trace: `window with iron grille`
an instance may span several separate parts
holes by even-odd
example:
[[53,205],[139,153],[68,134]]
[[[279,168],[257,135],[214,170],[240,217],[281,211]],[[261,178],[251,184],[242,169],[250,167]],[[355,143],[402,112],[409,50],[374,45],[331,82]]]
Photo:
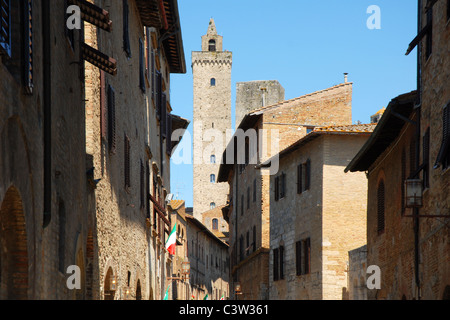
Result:
[[378,184],[377,193],[377,229],[378,233],[382,233],[384,231],[385,227],[385,185],[384,180],[380,180]]

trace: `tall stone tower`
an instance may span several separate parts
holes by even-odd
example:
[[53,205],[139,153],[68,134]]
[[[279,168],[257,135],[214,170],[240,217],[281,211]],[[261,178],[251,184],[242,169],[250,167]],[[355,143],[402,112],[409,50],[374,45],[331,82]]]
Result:
[[193,118],[194,128],[193,199],[193,216],[201,221],[202,213],[219,206],[226,205],[228,191],[228,183],[217,183],[217,180],[221,158],[228,142],[226,132],[231,129],[231,84],[232,52],[223,51],[223,37],[218,35],[213,18],[209,23],[207,34],[202,37],[202,51],[192,52],[193,84]]

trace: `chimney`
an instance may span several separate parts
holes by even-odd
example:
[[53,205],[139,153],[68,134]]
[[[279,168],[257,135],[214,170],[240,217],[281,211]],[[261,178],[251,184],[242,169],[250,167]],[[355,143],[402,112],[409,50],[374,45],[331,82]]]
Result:
[[344,83],[348,83],[348,73],[344,73]]

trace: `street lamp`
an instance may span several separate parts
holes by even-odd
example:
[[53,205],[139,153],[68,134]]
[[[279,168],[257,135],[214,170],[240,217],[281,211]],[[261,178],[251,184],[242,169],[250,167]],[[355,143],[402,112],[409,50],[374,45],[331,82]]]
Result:
[[406,200],[405,206],[408,208],[418,208],[423,206],[422,196],[423,190],[423,185],[422,180],[418,179],[408,179],[406,180],[405,181],[405,202]]

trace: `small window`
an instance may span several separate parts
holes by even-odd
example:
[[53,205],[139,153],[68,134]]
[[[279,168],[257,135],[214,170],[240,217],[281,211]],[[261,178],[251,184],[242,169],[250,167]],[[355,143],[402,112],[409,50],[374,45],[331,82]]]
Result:
[[296,254],[296,275],[301,276],[299,275],[309,274],[311,270],[310,262],[311,260],[311,243],[310,238],[306,238],[308,239],[301,240],[296,242],[296,248],[295,246]]
[[297,193],[300,194],[310,189],[311,179],[311,162],[309,158],[305,163],[298,165],[297,170]]
[[210,177],[210,181],[211,183],[215,183],[216,182],[216,178],[215,174],[211,174]]
[[214,40],[209,40],[209,51],[216,51],[216,41]]
[[216,204],[213,202],[210,203],[210,208],[211,210],[215,208],[216,208]]
[[129,32],[129,9],[128,0],[123,0],[123,48],[126,54],[129,59],[131,56],[131,50]]
[[218,218],[217,220],[216,218],[212,220],[212,229],[214,230],[218,230]]
[[211,86],[216,86],[216,79],[215,78],[211,78],[210,83]]
[[217,163],[216,162],[216,156],[215,155],[211,155],[210,159],[210,163],[213,164]]

